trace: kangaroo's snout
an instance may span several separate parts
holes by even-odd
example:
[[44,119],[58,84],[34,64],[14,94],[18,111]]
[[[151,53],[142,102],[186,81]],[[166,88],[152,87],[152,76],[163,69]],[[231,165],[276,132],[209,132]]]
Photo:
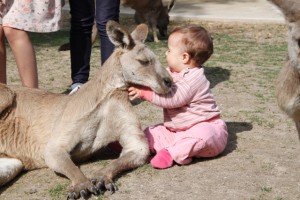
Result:
[[172,85],[173,81],[169,78],[163,78],[163,81],[164,85],[168,87],[169,89]]

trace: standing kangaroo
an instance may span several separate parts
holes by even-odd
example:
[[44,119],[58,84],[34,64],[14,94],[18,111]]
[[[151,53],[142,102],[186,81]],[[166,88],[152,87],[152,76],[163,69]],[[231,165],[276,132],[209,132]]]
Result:
[[300,0],[270,0],[280,8],[285,16],[288,26],[288,55],[287,60],[278,77],[276,89],[277,93],[277,99],[279,107],[290,117],[295,121],[296,126],[300,140]]
[[156,29],[158,29],[161,36],[166,36],[167,34],[167,28],[169,24],[169,13],[175,4],[175,0],[121,0],[123,6],[128,7],[129,7],[135,10],[135,14],[134,15],[135,21],[137,24],[144,23],[148,24],[153,34],[153,37],[155,42],[159,42],[159,41]]
[[[117,188],[112,180],[120,172],[140,166],[147,161],[149,153],[148,145],[137,116],[134,111],[128,97],[127,88],[131,83],[148,87],[158,93],[166,93],[172,85],[172,80],[165,68],[163,68],[157,57],[143,43],[147,37],[148,29],[145,24],[140,25],[130,34],[116,22],[109,21],[106,28],[110,39],[116,47],[115,51],[100,69],[95,77],[85,84],[82,88],[72,95],[56,94],[36,89],[12,86],[0,85],[0,186],[13,179],[16,174],[22,170],[30,170],[44,167],[48,167],[70,179],[72,183],[68,193],[68,199],[86,198],[91,194],[98,194],[104,189],[114,192]],[[84,160],[103,147],[114,141],[119,141],[123,148],[120,157],[102,169],[91,179],[86,177],[73,162]]]

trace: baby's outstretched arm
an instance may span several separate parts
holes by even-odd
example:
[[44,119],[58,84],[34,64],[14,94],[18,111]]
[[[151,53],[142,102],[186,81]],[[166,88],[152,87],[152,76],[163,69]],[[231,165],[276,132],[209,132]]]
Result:
[[132,86],[128,88],[128,92],[130,97],[131,102],[132,101],[138,98],[143,99],[149,101],[151,101],[152,97],[153,91],[148,88],[140,86]]
[[141,93],[139,89],[135,87],[132,86],[128,88],[128,92],[130,97],[130,100],[134,100],[138,98],[140,98],[140,93]]

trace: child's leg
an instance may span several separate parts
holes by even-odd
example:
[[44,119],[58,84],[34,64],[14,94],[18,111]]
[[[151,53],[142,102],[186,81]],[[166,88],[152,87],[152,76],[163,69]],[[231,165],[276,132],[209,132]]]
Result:
[[157,152],[168,147],[173,144],[174,140],[175,142],[176,133],[172,132],[166,128],[166,127],[161,124],[158,124],[158,125],[151,127],[147,127],[144,131],[148,139],[150,150],[153,153]]
[[171,132],[162,125],[158,124],[160,125],[158,125],[154,127],[149,127],[145,129],[145,133],[148,139],[150,150],[152,153],[156,152],[156,154],[152,160],[150,162],[151,166],[155,168],[164,169],[172,166],[173,164],[173,159],[167,149],[167,147],[171,145],[175,139],[175,133]]
[[0,23],[0,83],[2,83],[6,84],[7,80],[6,79],[6,52],[5,41],[5,37],[2,25]]
[[220,118],[211,122],[204,122],[197,124],[188,130],[186,131],[176,133],[177,137],[173,144],[169,147],[167,149],[176,163],[180,164],[188,164],[192,161],[191,157],[212,157],[216,156],[222,152],[225,148],[227,143],[227,139],[228,135],[226,125]]
[[38,81],[37,66],[35,54],[35,51],[32,44],[30,39],[26,31],[16,29],[8,27],[3,27],[4,32],[7,39],[11,47],[13,53],[15,57],[18,69],[21,77],[22,83],[23,85],[28,87],[37,88],[38,86]]
[[[162,155],[156,155],[152,160],[167,160],[170,165],[169,158],[167,158],[166,150],[174,161],[179,164],[183,165],[188,164],[192,161],[192,157],[213,157],[221,153],[225,149],[227,142],[228,134],[226,125],[224,121],[220,119],[216,119],[209,122],[203,122],[195,125],[191,128],[185,131],[176,132],[172,132],[167,129],[162,125],[158,125],[154,127],[150,127],[145,130],[145,133],[148,139],[151,152],[156,152]],[[162,168],[161,166],[156,168]]]

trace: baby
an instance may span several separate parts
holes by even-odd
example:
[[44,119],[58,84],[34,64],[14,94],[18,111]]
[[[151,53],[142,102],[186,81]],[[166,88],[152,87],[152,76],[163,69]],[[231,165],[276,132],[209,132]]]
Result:
[[210,88],[210,83],[205,76],[204,71],[203,64],[209,59],[213,52],[213,41],[208,31],[200,26],[189,25],[175,28],[171,33],[168,40],[168,48],[166,52],[166,57],[169,68],[167,68],[174,81],[172,88],[166,95],[159,95],[149,89],[143,88],[131,87],[128,89],[131,100],[138,98],[146,100],[158,106],[163,108],[164,118],[164,123],[146,128],[145,133],[149,142],[151,152],[156,153],[150,162],[154,168],[164,169],[172,166],[174,161],[182,166],[191,163],[193,158],[208,157],[214,157],[223,152],[227,144],[228,134],[226,124],[220,117],[220,112]]

